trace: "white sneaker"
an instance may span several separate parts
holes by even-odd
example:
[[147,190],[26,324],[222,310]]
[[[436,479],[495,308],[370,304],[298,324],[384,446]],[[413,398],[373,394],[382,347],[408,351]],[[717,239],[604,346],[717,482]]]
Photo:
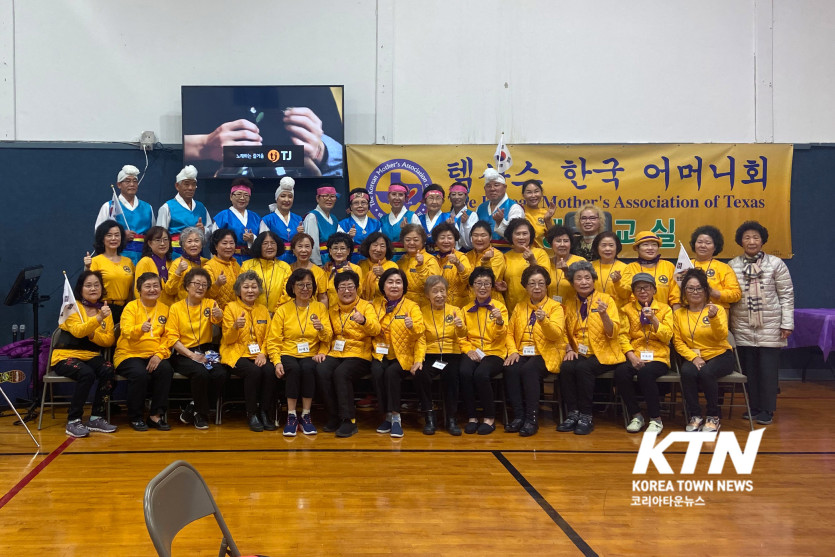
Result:
[[702,431],[712,433],[718,432],[720,428],[720,418],[713,416],[707,416],[705,425],[702,427]]
[[651,419],[647,427],[646,432],[649,433],[660,433],[663,429],[663,425],[661,421],[657,420]]
[[699,416],[692,416],[690,421],[686,427],[686,432],[695,432],[700,431],[704,422],[703,418]]
[[639,415],[634,416],[626,428],[627,431],[631,433],[637,433],[641,431],[645,424],[645,420],[641,414],[637,414]]

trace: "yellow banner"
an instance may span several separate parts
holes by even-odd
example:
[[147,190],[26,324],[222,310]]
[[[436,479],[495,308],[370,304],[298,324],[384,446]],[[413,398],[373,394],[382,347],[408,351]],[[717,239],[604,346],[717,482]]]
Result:
[[[622,257],[632,257],[631,245],[638,230],[651,230],[661,237],[664,257],[676,258],[680,240],[692,257],[689,241],[692,232],[697,226],[709,224],[718,227],[725,237],[725,248],[719,257],[728,258],[741,254],[741,250],[734,242],[735,229],[745,220],[756,220],[770,230],[766,252],[785,258],[791,258],[790,189],[793,146],[769,144],[654,144],[644,145],[508,145],[514,163],[505,173],[510,198],[522,203],[521,184],[531,178],[543,182],[546,204],[556,204],[555,223],[561,223],[565,215],[590,201],[611,213],[614,229],[625,246]],[[495,145],[347,145],[350,188],[366,188],[371,194],[371,213],[378,218],[388,212],[387,188],[393,181],[409,186],[408,208],[420,212],[423,187],[436,182],[446,189],[452,182],[459,181],[470,185],[470,206],[473,210],[484,201],[483,171],[494,164]]]

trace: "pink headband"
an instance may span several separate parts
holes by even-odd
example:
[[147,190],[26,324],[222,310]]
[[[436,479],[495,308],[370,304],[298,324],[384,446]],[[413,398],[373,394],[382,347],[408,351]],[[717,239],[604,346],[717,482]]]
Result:
[[321,187],[317,189],[317,196],[322,195],[336,195],[336,191],[334,187],[330,187],[326,186],[325,187]]
[[353,194],[349,197],[349,203],[353,201],[353,199],[357,197],[358,196],[365,196],[370,202],[370,195],[365,191],[361,192],[357,192]]
[[449,187],[449,189],[450,193],[455,192],[459,192],[468,193],[468,189],[463,185],[459,184],[455,184]]
[[388,189],[389,192],[395,192],[399,191],[405,193],[409,192],[408,191],[406,187],[400,184],[391,184]]
[[232,187],[230,193],[234,193],[238,191],[244,191],[250,194],[251,194],[251,189],[245,185],[241,184]]

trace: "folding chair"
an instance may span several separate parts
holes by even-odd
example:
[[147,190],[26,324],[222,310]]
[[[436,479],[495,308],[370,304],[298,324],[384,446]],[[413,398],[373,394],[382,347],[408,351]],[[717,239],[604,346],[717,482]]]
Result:
[[[731,384],[731,397],[728,405],[728,418],[731,419],[733,407],[744,407],[747,411],[748,418],[750,429],[754,430],[753,418],[751,414],[749,398],[747,391],[747,377],[743,372],[736,348],[735,340],[732,333],[729,330],[728,337],[728,341],[732,348],[735,365],[735,371],[730,374],[723,377],[717,381],[721,384]],[[737,384],[741,384],[744,396],[745,404],[734,404],[734,397]]]
[[144,499],[144,512],[147,529],[159,557],[171,557],[171,545],[176,534],[190,523],[210,515],[214,516],[223,536],[221,542],[218,557],[229,555],[240,557],[241,555],[205,481],[196,469],[187,462],[180,460],[169,465],[148,483]]
[[[563,404],[559,388],[559,374],[553,373],[549,373],[541,382],[541,398],[539,401],[539,405],[551,405],[552,411],[552,415],[556,423],[559,424],[564,420]],[[552,400],[545,400],[545,385],[549,383],[552,384],[553,388]]]

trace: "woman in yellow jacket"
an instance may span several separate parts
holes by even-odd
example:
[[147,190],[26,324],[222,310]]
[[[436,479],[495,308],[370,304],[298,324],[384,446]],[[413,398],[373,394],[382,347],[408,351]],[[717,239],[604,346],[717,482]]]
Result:
[[704,270],[710,287],[709,296],[710,301],[719,305],[728,311],[731,304],[738,302],[742,296],[742,291],[735,272],[728,264],[715,259],[721,252],[724,246],[724,239],[722,233],[714,226],[707,225],[696,228],[691,236],[690,244],[696,256],[692,261],[695,267]]
[[[66,434],[72,437],[87,437],[90,431],[109,433],[116,431],[116,427],[108,423],[105,418],[105,405],[112,393],[115,383],[114,366],[102,356],[101,349],[112,346],[115,340],[114,325],[109,304],[100,302],[107,295],[101,273],[97,271],[84,270],[75,284],[74,294],[79,306],[76,311],[69,314],[59,326],[61,331],[53,347],[51,365],[56,374],[73,379],[76,383],[69,406]],[[92,386],[97,380],[98,385],[93,401],[90,420],[85,424],[81,421],[85,402]]]
[[277,307],[288,300],[286,292],[286,283],[292,271],[289,264],[280,259],[285,250],[284,241],[272,231],[268,230],[258,234],[252,245],[250,252],[253,257],[245,261],[241,268],[242,272],[253,271],[262,280],[263,290],[256,303],[266,306],[272,316]]
[[[489,435],[495,430],[495,399],[491,379],[502,371],[507,352],[506,342],[508,314],[505,305],[501,302],[492,298],[491,293],[495,285],[495,276],[490,268],[478,267],[471,273],[469,281],[474,291],[475,300],[463,308],[464,320],[468,335],[461,339],[461,349],[466,355],[462,360],[460,371],[462,396],[468,421],[464,430],[467,434]],[[476,395],[483,410],[483,422],[478,424],[476,409]]]
[[[309,269],[299,269],[292,272],[287,281],[286,292],[291,300],[278,307],[273,317],[267,343],[267,350],[271,360],[275,363],[277,374],[285,376],[288,411],[288,417],[283,434],[289,437],[295,436],[300,427],[304,435],[316,435],[317,431],[311,419],[310,412],[316,387],[316,365],[322,363],[330,347],[332,331],[327,308],[313,297],[315,290],[315,277]],[[301,397],[303,406],[301,418],[297,417],[297,400]]]
[[548,254],[545,250],[534,245],[534,228],[526,219],[518,218],[510,221],[504,233],[505,238],[512,247],[505,255],[506,268],[503,281],[506,287],[505,298],[508,311],[511,315],[517,303],[523,303],[530,297],[521,279],[524,271],[532,266],[539,266],[549,268],[550,263]]
[[[474,270],[477,266],[492,269],[496,282],[504,281],[504,276],[506,265],[504,254],[500,250],[493,248],[491,243],[492,231],[490,224],[484,221],[477,221],[470,230],[470,239],[473,249],[465,254],[468,261]],[[491,296],[495,299],[504,302],[504,293],[494,288]],[[468,289],[468,303],[474,300],[473,289]]]
[[299,269],[309,269],[314,275],[316,287],[314,294],[314,298],[326,305],[328,304],[328,275],[317,265],[311,259],[315,245],[313,237],[303,232],[294,235],[291,239],[290,244],[291,250],[296,259],[296,261],[290,265],[292,271]]
[[249,428],[255,432],[276,430],[275,415],[277,380],[281,375],[267,356],[266,340],[270,325],[270,315],[265,305],[256,302],[263,291],[261,279],[254,271],[245,271],[238,276],[233,287],[239,300],[228,303],[223,313],[222,335],[220,350],[221,363],[229,367],[233,374],[243,378],[244,384],[244,396]]
[[405,292],[408,287],[407,276],[399,269],[389,269],[379,278],[379,286],[384,297],[374,301],[373,307],[381,328],[380,332],[373,340],[373,359],[371,363],[372,376],[380,408],[385,414],[385,418],[376,431],[380,433],[389,433],[392,438],[404,437],[400,414],[402,380],[410,375],[413,377],[422,364],[425,352],[424,325],[422,313],[418,304],[405,297]]
[[421,307],[425,329],[424,341],[426,353],[422,365],[415,374],[416,386],[420,400],[421,410],[426,413],[426,421],[423,433],[430,436],[437,430],[432,398],[432,379],[441,374],[441,387],[447,421],[447,430],[451,435],[458,436],[462,434],[455,417],[457,411],[459,392],[459,372],[461,360],[460,339],[466,337],[467,331],[464,323],[462,310],[448,303],[447,280],[440,276],[432,276],[427,279],[424,289],[428,302]]
[[543,248],[544,236],[548,228],[553,225],[552,219],[556,209],[556,204],[552,204],[548,207],[547,201],[544,207],[539,207],[544,197],[543,193],[542,181],[532,179],[525,181],[522,185],[522,192],[524,203],[525,219],[534,227],[533,244],[539,248]]
[[646,432],[661,433],[663,426],[660,416],[659,392],[656,380],[669,372],[670,359],[669,346],[673,331],[673,320],[672,311],[669,306],[654,299],[656,289],[653,276],[647,273],[639,273],[632,276],[632,289],[635,299],[620,308],[620,344],[627,361],[619,365],[614,372],[614,382],[631,418],[626,428],[629,433],[639,433],[646,422],[640,411],[635,389],[635,377],[646,402],[649,424]]
[[528,295],[527,300],[517,305],[510,319],[507,340],[508,355],[504,363],[505,367],[504,376],[509,399],[513,406],[514,419],[505,426],[505,431],[526,436],[534,435],[538,429],[540,381],[550,373],[558,373],[566,342],[564,313],[562,305],[546,297],[551,275],[545,267],[534,265],[523,271],[520,281],[524,286]]
[[328,307],[336,305],[338,301],[338,296],[334,284],[334,278],[338,273],[350,270],[356,273],[362,282],[362,271],[358,265],[349,261],[354,249],[353,240],[349,234],[342,232],[336,232],[329,237],[327,241],[327,249],[329,260],[323,269],[328,277]]
[[134,289],[134,297],[138,298],[140,294],[138,282],[138,278],[148,272],[159,275],[162,286],[162,290],[158,300],[167,306],[178,300],[181,291],[182,278],[189,268],[189,264],[187,260],[181,257],[176,262],[171,259],[172,247],[167,229],[159,226],[153,226],[145,233],[142,257],[137,263],[135,271],[136,283]]
[[330,418],[322,430],[326,432],[336,432],[337,437],[349,437],[358,432],[356,424],[353,382],[369,373],[372,356],[372,340],[380,331],[380,325],[372,304],[358,297],[360,278],[354,271],[349,270],[337,274],[334,278],[334,283],[338,296],[338,303],[328,309],[330,321],[334,336],[324,361],[317,365],[317,383],[323,403]]
[[593,432],[592,406],[595,378],[602,373],[614,370],[617,365],[625,361],[625,357],[621,350],[618,337],[620,324],[618,311],[615,301],[608,294],[594,291],[594,281],[598,278],[591,264],[584,259],[572,264],[567,271],[567,277],[571,283],[575,294],[564,303],[568,344],[560,369],[560,389],[568,414],[567,418],[557,427],[557,431],[566,432],[572,431],[579,436]]
[[211,278],[211,287],[206,297],[217,302],[222,311],[228,303],[237,299],[233,286],[241,270],[240,266],[234,256],[236,239],[235,232],[225,227],[212,232],[210,250],[213,256],[204,266]]
[[127,302],[133,298],[134,264],[130,258],[121,255],[127,243],[127,239],[124,228],[114,220],[107,220],[98,226],[95,231],[94,250],[98,255],[91,257],[89,253],[83,258],[85,270],[99,271],[102,277],[104,289],[107,293],[107,298],[103,298],[101,302],[106,302],[111,309],[114,322],[118,322],[122,311]]
[[571,232],[566,226],[558,225],[550,228],[546,233],[546,239],[555,255],[549,267],[553,278],[549,287],[549,297],[565,306],[566,301],[575,296],[571,283],[567,276],[568,267],[575,262],[586,261],[583,257],[571,253],[572,245],[572,237]]
[[[167,421],[168,399],[174,370],[169,361],[171,347],[166,329],[169,307],[160,301],[163,289],[161,277],[154,272],[145,272],[138,277],[136,284],[139,291],[139,298],[127,303],[120,322],[120,333],[114,357],[114,363],[117,373],[128,380],[127,408],[130,425],[135,431],[147,431],[148,427],[164,431],[171,430]],[[144,420],[144,404],[149,383],[153,385],[148,421]]]
[[652,275],[656,284],[656,292],[655,299],[670,306],[675,310],[680,306],[680,289],[675,277],[675,265],[668,261],[661,259],[660,252],[662,241],[655,233],[648,231],[641,231],[635,237],[633,248],[638,254],[638,259],[627,266],[622,273],[621,284],[631,284],[632,276],[640,272],[645,272]]
[[624,283],[622,277],[627,265],[616,257],[622,252],[622,243],[614,232],[606,231],[597,235],[592,244],[592,248],[595,255],[592,265],[596,272],[598,277],[595,282],[595,291],[604,292],[614,298],[619,308],[629,301],[632,293],[629,284]]
[[193,423],[196,429],[208,429],[209,398],[208,393],[209,385],[213,386],[216,393],[221,393],[227,374],[224,367],[211,362],[206,355],[217,356],[216,350],[217,346],[213,341],[212,325],[222,325],[223,313],[217,302],[205,297],[211,286],[211,277],[206,269],[195,267],[186,274],[183,286],[187,292],[186,298],[173,304],[169,309],[169,314],[166,329],[175,354],[171,355],[171,364],[175,372],[182,374],[190,379],[191,392],[193,399],[180,415],[180,421],[185,424]]
[[398,268],[405,273],[409,280],[406,297],[412,301],[419,304],[423,301],[424,283],[429,276],[442,274],[437,260],[426,252],[425,247],[427,235],[422,225],[414,224],[408,224],[401,229],[401,241],[406,252],[398,262]]
[[[682,284],[684,295],[682,301],[684,306],[674,312],[674,333],[673,342],[677,353],[685,360],[680,369],[682,390],[690,420],[685,431],[698,431],[717,432],[720,427],[720,409],[718,401],[718,379],[733,372],[735,361],[728,339],[728,314],[708,300],[710,288],[705,272],[700,269],[690,269],[683,275]],[[707,405],[705,419],[699,402],[699,389],[704,393]]]
[[[433,242],[438,250],[438,253],[435,257],[441,270],[441,275],[447,282],[449,286],[447,290],[448,303],[456,307],[461,308],[469,302],[469,286],[468,279],[473,267],[463,253],[454,249],[460,237],[459,233],[455,225],[445,221],[435,226],[432,231]],[[424,298],[421,303],[426,303]]]
[[360,292],[359,297],[367,301],[373,301],[378,298],[382,297],[379,287],[379,278],[387,269],[396,269],[397,265],[392,259],[394,255],[394,250],[391,240],[380,231],[369,234],[359,247],[359,253],[364,257],[359,264],[361,280]]

